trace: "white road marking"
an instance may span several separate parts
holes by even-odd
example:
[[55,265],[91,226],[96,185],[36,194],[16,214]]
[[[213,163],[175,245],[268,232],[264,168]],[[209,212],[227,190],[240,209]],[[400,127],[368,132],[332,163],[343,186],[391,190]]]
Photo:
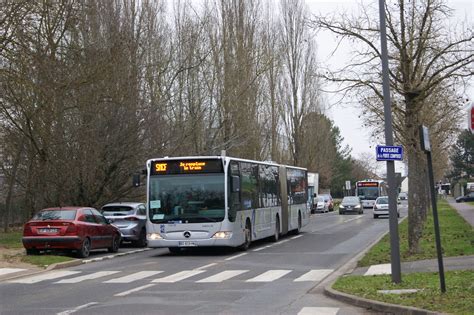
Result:
[[234,256],[229,257],[225,259],[223,259],[227,261],[231,260],[241,257],[245,255],[247,255],[247,253],[241,253],[243,254],[239,254]]
[[293,239],[291,240],[296,239],[301,237],[304,235],[296,235],[298,236],[294,236],[289,239]]
[[82,309],[86,308],[90,306],[100,304],[97,302],[91,302],[77,307],[73,309],[64,311],[59,313],[56,314],[58,315],[66,315],[74,313]]
[[260,275],[250,279],[246,280],[246,282],[270,282],[278,279],[291,272],[291,270],[270,270]]
[[155,286],[155,284],[150,284],[142,286],[136,288],[119,293],[114,295],[115,296],[120,297],[128,295],[132,293],[140,291],[145,289],[151,287]]
[[209,277],[201,280],[195,282],[199,283],[214,283],[221,282],[227,280],[244,273],[249,271],[247,270],[227,270],[229,271],[224,271]]
[[276,244],[280,244],[285,243],[290,241],[290,239],[286,239],[286,240],[281,241]]
[[263,247],[261,247],[253,250],[251,250],[255,252],[263,250],[271,247],[275,245],[268,245]]
[[333,271],[332,269],[320,269],[318,270],[312,270],[304,274],[298,278],[293,281],[295,282],[314,281],[320,281],[323,279]]
[[114,274],[120,272],[118,271],[99,271],[101,272],[97,272],[90,274],[84,275],[72,278],[60,280],[54,283],[58,284],[62,284],[66,283],[70,284],[73,283],[77,283],[88,280],[96,279],[102,277],[103,277]]
[[26,270],[27,269],[15,268],[0,268],[0,276],[12,273],[14,273]]
[[185,270],[169,276],[162,278],[156,279],[151,282],[156,283],[172,283],[180,281],[188,278],[202,273],[206,271],[204,270]]
[[164,271],[141,271],[129,275],[117,278],[111,279],[107,281],[103,282],[106,283],[129,283],[146,278],[163,272]]
[[297,314],[300,315],[336,315],[339,310],[339,308],[325,307],[303,307],[299,313]]
[[343,221],[343,223],[351,222],[351,221],[359,219],[363,217],[363,215],[359,215],[357,216],[354,218],[353,218]]
[[28,284],[37,283],[46,280],[50,280],[59,278],[64,277],[75,274],[80,273],[80,271],[73,271],[62,270],[58,271],[51,272],[44,274],[25,278],[21,279],[13,280],[9,281],[9,283],[19,283]]
[[204,269],[217,265],[217,263],[210,263],[210,264],[193,269],[195,270],[199,270]]
[[366,273],[365,272],[364,276],[374,275],[391,274],[391,264],[380,264],[378,265],[374,265],[370,266]]

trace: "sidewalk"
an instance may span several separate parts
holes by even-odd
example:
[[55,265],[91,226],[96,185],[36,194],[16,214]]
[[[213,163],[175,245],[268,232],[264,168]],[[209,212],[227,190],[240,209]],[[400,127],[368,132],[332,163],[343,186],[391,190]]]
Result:
[[[379,311],[390,314],[439,314],[439,313],[411,307],[386,303],[367,299],[333,290],[332,283],[325,287],[325,294],[338,300],[357,306]],[[438,259],[430,259],[408,262],[401,262],[401,269],[402,273],[424,272],[438,272]],[[366,267],[355,267],[357,262],[353,262],[352,266],[346,266],[346,275],[366,275],[391,274],[391,264],[374,265]],[[447,257],[443,257],[443,262],[444,270],[474,270],[474,255],[469,256]],[[447,201],[474,229],[474,206],[466,203],[456,203],[454,198],[448,196]]]
[[456,203],[455,199],[452,197],[448,197],[447,200],[450,206],[451,206],[456,209],[459,214],[473,227],[474,227],[474,206],[464,202],[462,203]]

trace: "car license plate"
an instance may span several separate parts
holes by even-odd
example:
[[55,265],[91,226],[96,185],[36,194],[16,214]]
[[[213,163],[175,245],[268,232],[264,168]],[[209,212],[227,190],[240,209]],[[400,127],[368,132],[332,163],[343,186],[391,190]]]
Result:
[[57,233],[58,229],[52,228],[41,228],[37,230],[41,233]]
[[195,247],[198,245],[195,242],[191,241],[180,241],[178,245],[182,247]]

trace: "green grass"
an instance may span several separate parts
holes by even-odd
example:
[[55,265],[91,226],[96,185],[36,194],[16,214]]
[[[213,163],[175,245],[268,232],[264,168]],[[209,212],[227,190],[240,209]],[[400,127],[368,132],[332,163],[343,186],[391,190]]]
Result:
[[[392,284],[390,275],[372,276],[347,276],[339,278],[333,286],[336,290],[369,299],[395,304],[400,304],[440,312],[455,314],[472,314],[474,307],[474,271],[448,271],[445,273],[447,293],[441,294],[440,290],[439,277],[437,273],[422,273],[404,274],[402,280],[401,284]],[[398,295],[396,294],[383,294],[376,292],[379,290],[390,290],[392,289],[418,289],[422,290],[416,293]]]
[[26,255],[25,252],[12,255],[1,254],[1,248],[14,249],[20,249],[24,247],[21,241],[22,233],[21,231],[14,231],[6,233],[0,233],[0,259],[8,261],[20,261],[31,264],[43,267],[48,266],[55,263],[63,262],[73,260],[74,258],[62,255],[55,255],[48,253],[37,255]]
[[[356,276],[350,275],[339,278],[332,287],[336,290],[369,299],[395,304],[415,307],[440,312],[455,314],[471,314],[474,309],[474,270],[465,270],[461,271],[446,271],[445,276],[447,292],[443,294],[440,291],[439,273],[417,273],[403,274],[401,284],[393,284],[390,275],[367,276]],[[474,255],[474,231],[471,226],[450,207],[446,201],[440,200],[438,204],[438,209],[443,253],[443,257],[469,255]],[[407,219],[399,225],[401,261],[410,261],[436,258],[436,251],[432,216],[430,214],[425,226],[421,242],[422,254],[408,256],[407,229],[408,223]],[[387,235],[370,250],[358,264],[364,266],[390,262],[390,254],[389,239]],[[418,293],[404,294],[381,294],[376,291],[381,290],[390,290],[392,289],[421,289]]]
[[[438,212],[440,227],[441,240],[444,257],[470,255],[474,255],[474,229],[461,217],[457,213],[454,209],[453,210],[445,200],[438,201]],[[404,220],[399,226],[399,237],[401,261],[411,261],[427,259],[432,259],[437,257],[434,231],[433,219],[430,211],[427,221],[424,226],[423,235],[420,245],[422,252],[415,255],[408,255],[408,220]],[[369,252],[358,263],[359,267],[390,262],[390,242],[388,233],[381,241],[371,248]]]
[[74,258],[66,256],[62,256],[46,254],[42,254],[40,255],[24,255],[21,259],[21,261],[27,263],[43,267],[49,266],[50,265],[56,263],[64,262],[73,260]]
[[23,246],[21,241],[22,233],[21,231],[14,231],[12,232],[5,233],[1,232],[0,235],[0,247],[10,248],[13,249],[18,248],[22,248]]

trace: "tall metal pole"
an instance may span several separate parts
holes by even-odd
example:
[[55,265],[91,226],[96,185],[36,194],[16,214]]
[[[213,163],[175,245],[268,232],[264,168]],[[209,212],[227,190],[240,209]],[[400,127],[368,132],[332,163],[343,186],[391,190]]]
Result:
[[427,158],[429,177],[430,190],[433,215],[435,235],[435,241],[437,250],[437,254],[439,271],[440,284],[441,292],[444,293],[446,292],[446,288],[444,270],[442,252],[438,215],[434,181],[432,161],[431,152],[429,151],[425,153],[427,153]]
[[[397,196],[395,174],[395,168],[394,161],[387,161],[388,198],[389,198],[389,225],[390,235],[391,257],[391,270],[392,282],[397,283],[401,283],[401,270],[399,246],[398,227],[397,202]],[[383,97],[384,109],[385,131],[385,144],[388,146],[393,146],[393,136],[390,95],[389,78],[388,53],[387,48],[386,22],[385,13],[385,0],[379,0],[380,33],[381,39],[381,51],[383,83]]]

